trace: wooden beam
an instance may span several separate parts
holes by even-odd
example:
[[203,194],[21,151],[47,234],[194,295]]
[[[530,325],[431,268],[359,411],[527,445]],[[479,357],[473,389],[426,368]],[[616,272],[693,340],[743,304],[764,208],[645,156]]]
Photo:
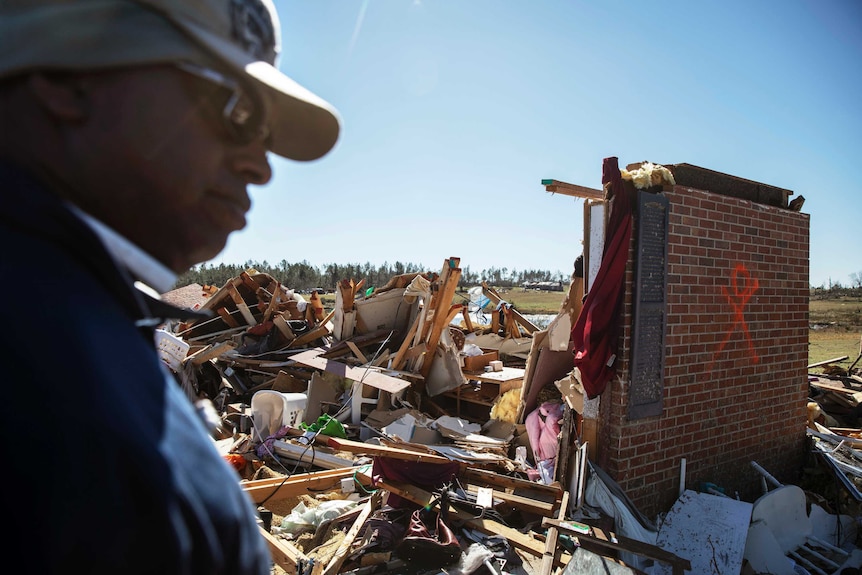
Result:
[[363,507],[362,510],[341,542],[334,555],[326,566],[326,568],[322,571],[323,575],[334,575],[338,573],[343,563],[346,558],[351,546],[370,516],[380,505],[382,497],[380,492],[375,492],[368,500]]
[[300,347],[315,340],[326,336],[330,334],[328,323],[334,314],[334,309],[314,328],[293,340],[288,346],[289,349],[293,348]]
[[288,573],[298,573],[297,567],[301,563],[307,563],[308,559],[303,553],[294,546],[288,542],[277,538],[259,525],[259,531],[266,541],[273,561],[276,564]]
[[543,179],[541,184],[545,186],[547,192],[556,193],[574,197],[605,201],[606,197],[604,190],[600,190],[574,184],[567,183],[552,179]]
[[[281,286],[279,282],[275,281],[273,286],[269,286],[272,288],[272,292],[270,296],[270,300],[265,310],[263,317],[263,323],[269,320],[274,312],[277,310],[280,299],[281,290]],[[258,295],[262,291],[266,291],[260,288]]]
[[294,333],[287,322],[282,315],[278,314],[273,317],[273,323],[279,331],[284,337],[288,342],[292,342],[296,337]]
[[[543,557],[545,546],[543,542],[529,535],[495,521],[474,516],[473,514],[451,506],[448,512],[470,527],[488,535],[500,535],[506,538],[512,545],[537,557]],[[387,479],[379,479],[374,483],[377,486],[414,502],[424,507],[428,507],[435,498],[433,494],[410,484]],[[562,552],[556,566],[565,566],[571,558],[570,554]]]
[[671,565],[673,575],[683,575],[685,571],[691,571],[691,565],[689,560],[680,557],[671,552],[651,544],[632,539],[610,532],[606,532],[598,527],[586,525],[578,522],[547,518],[543,518],[542,526],[554,526],[561,530],[574,535],[585,542],[591,543],[604,548],[629,552]]
[[[499,499],[510,506],[526,512],[538,515],[543,517],[552,514],[557,507],[556,500],[548,502],[526,496],[515,495],[502,490],[493,489],[493,499]],[[478,493],[479,487],[468,483],[465,489],[470,493]]]
[[[539,327],[534,324],[512,307],[508,311],[512,316],[528,333],[532,334],[539,331]],[[488,297],[495,306],[500,304],[503,300],[497,291],[488,285],[486,281],[482,281],[483,294]]]
[[[548,528],[546,537],[545,550],[543,555],[539,573],[541,575],[551,575],[558,550],[558,538],[559,532],[556,526],[551,525]],[[564,520],[567,512],[569,494],[566,490],[563,495],[557,517],[558,520]]]
[[214,345],[211,344],[185,358],[184,362],[191,362],[193,365],[198,366],[211,359],[216,358],[227,352],[235,349],[237,345],[234,341],[228,340]]
[[364,355],[359,348],[353,341],[348,340],[344,342],[350,349],[358,360],[359,360],[362,365],[369,363],[368,359]]
[[849,356],[845,355],[843,356],[837,357],[830,359],[807,365],[808,369],[824,365],[848,360]]
[[366,367],[353,367],[338,361],[327,359],[320,356],[326,351],[319,347],[290,356],[292,360],[306,366],[326,371],[347,379],[359,382],[392,393],[397,393],[410,386],[410,382],[383,374],[374,368]]
[[[241,325],[232,317],[231,312],[224,307],[220,307],[216,310],[218,314],[229,328],[237,328]],[[209,336],[210,334],[206,334]]]
[[[428,346],[430,357],[426,357],[421,368],[422,375],[427,377],[442,332],[452,318],[448,316],[454,306],[452,304],[461,275],[461,268],[443,268],[449,272],[445,274],[444,282],[439,291],[432,299],[436,304],[433,308],[434,312],[429,335],[425,341]],[[460,303],[458,308],[460,312]]]
[[258,324],[254,317],[245,301],[232,282],[228,287],[228,292],[237,308],[238,309],[248,325],[253,326]]
[[352,477],[357,470],[351,467],[344,467],[336,469],[296,474],[290,476],[262,479],[241,483],[244,490],[257,505],[267,501],[273,501],[329,490],[340,485],[341,479]]
[[406,359],[406,353],[417,331],[419,324],[421,323],[422,315],[417,315],[408,331],[391,364],[392,369],[396,370],[400,370],[403,366]]
[[556,500],[561,500],[563,491],[559,483],[548,485],[502,474],[474,467],[469,467],[466,471],[467,478],[472,483],[479,483],[485,485],[491,485],[514,490],[528,490],[543,494]]
[[340,451],[344,451],[360,455],[366,455],[386,457],[394,459],[416,462],[422,462],[444,464],[452,463],[453,461],[443,456],[415,451],[413,450],[373,444],[345,439],[330,437],[327,440],[327,445],[333,449]]

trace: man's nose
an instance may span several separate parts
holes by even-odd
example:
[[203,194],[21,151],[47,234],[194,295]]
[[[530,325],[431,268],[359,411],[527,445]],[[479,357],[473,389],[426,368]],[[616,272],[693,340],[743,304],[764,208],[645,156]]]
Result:
[[249,183],[256,185],[263,185],[269,182],[272,177],[272,169],[268,157],[267,148],[262,139],[259,139],[237,149],[237,150],[231,161],[231,166],[234,172],[240,175]]

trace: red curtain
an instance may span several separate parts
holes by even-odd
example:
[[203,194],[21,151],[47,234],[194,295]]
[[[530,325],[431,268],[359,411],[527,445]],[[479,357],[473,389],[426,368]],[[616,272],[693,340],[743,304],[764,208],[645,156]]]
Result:
[[612,200],[611,211],[606,232],[606,239],[600,268],[588,292],[582,309],[571,334],[573,345],[574,365],[579,368],[583,385],[588,398],[592,399],[600,395],[615,372],[617,344],[619,332],[619,317],[625,289],[624,278],[632,229],[632,219],[631,198],[629,192],[624,188],[616,157],[604,158],[602,184],[608,185],[608,200]]

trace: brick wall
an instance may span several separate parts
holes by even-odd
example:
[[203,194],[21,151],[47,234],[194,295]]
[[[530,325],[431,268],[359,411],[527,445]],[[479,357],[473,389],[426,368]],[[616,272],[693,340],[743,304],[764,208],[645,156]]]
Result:
[[676,186],[662,193],[669,199],[664,387],[662,415],[630,421],[626,415],[632,335],[635,231],[626,274],[626,293],[617,377],[610,383],[601,399],[598,464],[611,475],[647,518],[669,509],[679,494],[682,458],[686,460],[686,488],[697,489],[703,483],[715,484],[729,494],[753,502],[761,493],[761,476],[750,464],[754,460],[784,484],[796,481],[804,456],[806,413],[808,345],[808,293],[809,215],[683,186]]

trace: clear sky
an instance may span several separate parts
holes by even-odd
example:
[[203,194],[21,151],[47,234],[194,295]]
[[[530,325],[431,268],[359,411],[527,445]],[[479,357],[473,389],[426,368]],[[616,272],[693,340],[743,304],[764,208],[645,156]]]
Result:
[[225,250],[212,263],[306,261],[312,265],[411,262],[437,272],[447,257],[461,257],[461,268],[560,271],[568,277],[583,246],[583,200],[546,192],[541,179],[555,179],[600,189],[602,158],[617,156],[621,167],[641,160],[662,164],[687,163],[790,190],[806,198],[802,211],[811,215],[810,284],[851,283],[850,273],[861,273],[862,201],[859,183],[862,136],[862,2],[855,0],[590,1],[556,0],[275,0],[282,22],[282,70],[338,108],[343,121],[341,139],[326,157],[307,164],[273,158],[274,178],[266,187],[252,190],[253,207],[245,230],[232,235]]

